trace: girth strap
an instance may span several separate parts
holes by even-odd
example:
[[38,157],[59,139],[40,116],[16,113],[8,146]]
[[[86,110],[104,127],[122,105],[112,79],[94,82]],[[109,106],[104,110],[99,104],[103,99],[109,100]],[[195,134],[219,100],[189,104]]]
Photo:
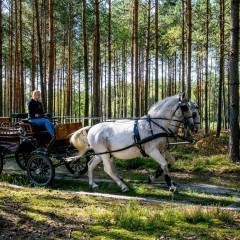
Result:
[[140,141],[141,143],[141,140],[138,128],[138,120],[135,120],[134,127],[134,132],[133,130],[134,134],[134,140],[135,144],[139,149],[141,153],[144,157],[148,156],[145,151],[143,147],[142,148]]

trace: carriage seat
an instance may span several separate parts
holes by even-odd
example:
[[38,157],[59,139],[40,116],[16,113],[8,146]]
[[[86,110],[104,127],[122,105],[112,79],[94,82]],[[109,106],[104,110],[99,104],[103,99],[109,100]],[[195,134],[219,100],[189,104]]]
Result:
[[10,126],[11,124],[11,118],[9,117],[0,117],[0,126]]
[[68,139],[70,135],[81,128],[82,128],[82,123],[80,122],[76,123],[68,123],[60,124],[56,125],[56,140],[64,140]]
[[15,118],[17,122],[16,123],[15,125],[20,125],[18,126],[22,127],[24,133],[29,136],[32,136],[36,134],[43,133],[43,134],[48,133],[44,127],[40,127],[36,126],[36,124],[29,119],[28,118],[28,113],[15,113],[17,114],[12,114],[12,118]]

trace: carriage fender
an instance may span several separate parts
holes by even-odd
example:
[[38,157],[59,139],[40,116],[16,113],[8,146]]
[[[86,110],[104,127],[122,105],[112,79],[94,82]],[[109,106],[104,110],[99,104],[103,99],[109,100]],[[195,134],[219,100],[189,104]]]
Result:
[[79,151],[80,155],[81,156],[87,152],[89,145],[89,143],[87,137],[87,133],[91,127],[92,126],[87,126],[85,127],[80,129],[73,133],[73,134],[70,139],[70,143]]

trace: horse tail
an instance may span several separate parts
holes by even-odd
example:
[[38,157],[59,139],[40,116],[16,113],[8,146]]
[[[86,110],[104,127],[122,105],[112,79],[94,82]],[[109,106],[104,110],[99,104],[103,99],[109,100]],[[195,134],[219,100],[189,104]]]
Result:
[[86,152],[89,146],[89,143],[87,137],[87,133],[91,126],[87,126],[85,127],[80,129],[73,133],[70,139],[70,143],[79,151],[81,157]]

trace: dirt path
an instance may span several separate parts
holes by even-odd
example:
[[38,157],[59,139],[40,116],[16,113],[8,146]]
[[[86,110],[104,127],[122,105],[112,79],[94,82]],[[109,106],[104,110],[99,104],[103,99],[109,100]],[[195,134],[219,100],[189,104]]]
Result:
[[[84,195],[98,197],[109,198],[123,200],[134,200],[148,202],[154,202],[164,204],[168,204],[168,203],[180,205],[192,205],[190,206],[198,205],[185,201],[179,201],[173,200],[169,201],[156,199],[152,198],[135,197],[118,195],[112,194],[107,194],[90,192],[86,192],[82,191],[78,192],[67,191],[65,192],[71,193],[75,193],[80,195]],[[240,211],[240,206],[230,206],[228,207],[221,207],[221,209],[231,210],[234,211]],[[204,187],[196,186],[196,190],[197,189],[201,188],[201,190],[205,189]],[[211,186],[210,188],[212,187],[217,188],[217,186]],[[209,186],[206,188],[209,188],[210,184]],[[191,187],[193,187],[192,189],[195,187],[193,186]],[[221,192],[223,191],[222,189]]]
[[[239,190],[234,189],[230,189],[214,185],[206,184],[182,184],[177,188],[181,191],[182,190],[186,191],[186,190],[218,196],[233,196],[240,199],[240,194]],[[168,201],[150,198],[136,197],[118,195],[112,194],[108,194],[92,192],[88,192],[80,191],[82,192],[70,191],[65,191],[71,194],[87,195],[90,196],[108,198],[127,200],[132,200],[152,202],[162,203],[165,204],[170,202],[174,204],[196,205],[192,203],[184,201],[174,201],[176,200]],[[64,180],[83,182],[88,182],[87,176],[83,176],[77,179],[73,179],[71,174],[66,170],[65,166],[56,169],[56,174],[55,179]],[[4,166],[4,171],[17,174],[22,174],[22,171],[15,162],[16,161],[9,159]],[[223,207],[223,209],[233,210],[240,211],[240,205],[234,206]],[[97,178],[94,182],[113,182],[112,180],[104,178]],[[167,188],[165,183],[153,183],[153,185],[162,188]],[[22,188],[22,187],[15,185],[10,184],[7,186],[14,188]],[[125,181],[128,183],[142,183],[147,184],[147,182],[139,181],[140,182]],[[0,182],[0,186],[2,185]]]
[[[169,203],[179,205],[187,205],[192,206],[197,205],[190,202],[184,201],[179,201],[173,200],[169,201],[150,198],[126,196],[119,195],[113,194],[107,194],[94,192],[76,191],[71,191],[61,190],[61,192],[65,192],[69,194],[78,195],[82,195],[89,196],[115,199],[122,200],[134,200],[146,202],[152,202],[164,204],[168,204]],[[216,192],[220,192],[222,195],[223,193],[230,194],[230,193],[235,194],[229,190],[224,188],[211,185],[202,184],[196,185],[195,184],[190,186],[189,185],[185,188],[193,190],[194,189],[200,190],[203,192],[207,190],[215,189],[213,190]],[[234,211],[240,211],[240,206],[229,206],[227,207],[221,207],[221,209],[224,209]],[[19,189],[24,189],[24,187],[12,184],[7,184],[8,188]],[[0,183],[0,186],[6,186],[6,184],[7,183]],[[97,179],[102,182],[107,180],[105,179]],[[162,186],[159,184],[155,184],[160,186]],[[83,179],[79,180],[77,181],[83,181],[81,180]],[[239,194],[237,197],[239,198]],[[182,188],[185,186],[181,187]]]

